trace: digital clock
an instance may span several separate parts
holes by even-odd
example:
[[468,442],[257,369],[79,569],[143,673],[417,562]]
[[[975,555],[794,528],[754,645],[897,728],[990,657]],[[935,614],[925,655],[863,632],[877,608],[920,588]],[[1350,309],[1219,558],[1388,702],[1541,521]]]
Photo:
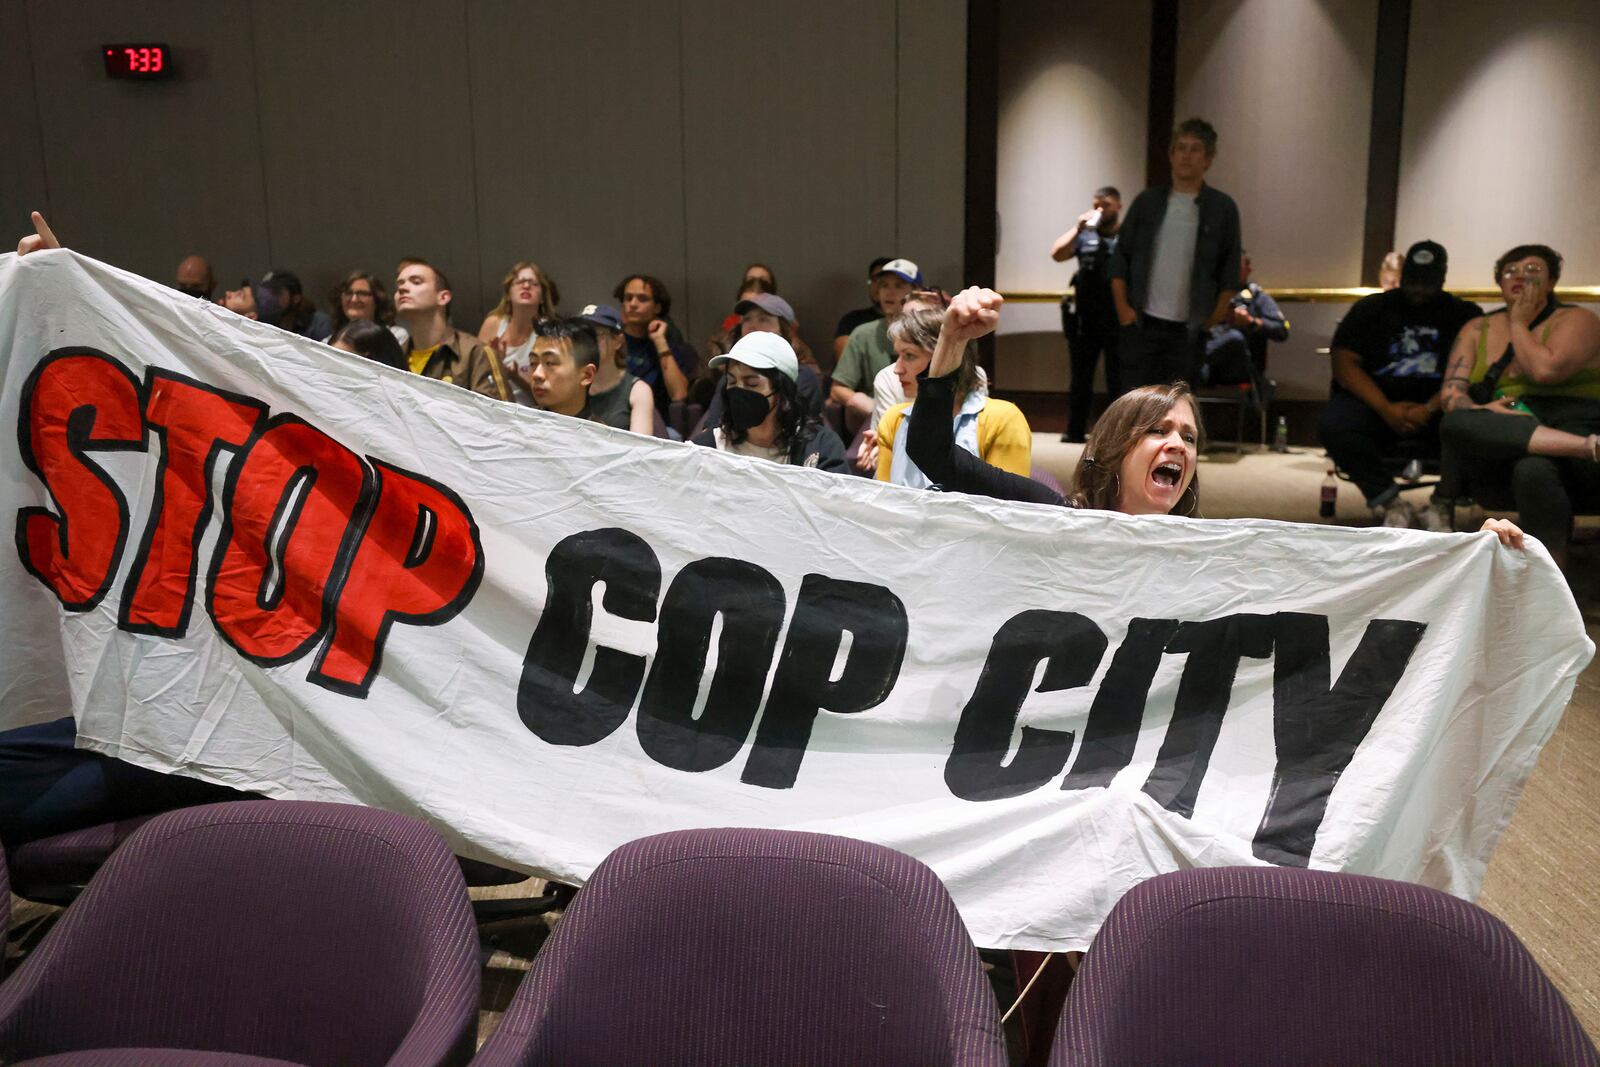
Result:
[[108,77],[119,79],[144,80],[170,78],[174,73],[171,52],[167,45],[156,43],[130,43],[126,44],[107,44],[102,46],[105,67]]

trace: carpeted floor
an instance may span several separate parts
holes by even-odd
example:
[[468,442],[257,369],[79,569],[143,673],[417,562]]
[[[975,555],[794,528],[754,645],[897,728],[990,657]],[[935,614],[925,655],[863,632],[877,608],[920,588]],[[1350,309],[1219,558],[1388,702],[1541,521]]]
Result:
[[[1510,925],[1557,985],[1591,1034],[1600,1035],[1600,852],[1600,805],[1590,777],[1600,765],[1600,667],[1592,663],[1582,676],[1563,721],[1543,753],[1510,826],[1495,853],[1479,903]],[[1248,516],[1316,522],[1325,464],[1320,452],[1295,450],[1287,454],[1215,452],[1201,460],[1204,514],[1215,519]],[[557,917],[547,916],[486,927],[480,1039],[488,1036]],[[1600,641],[1600,544],[1594,528],[1583,528],[1569,568],[1593,640]],[[47,928],[56,909],[14,900],[12,955],[32,947]],[[1034,459],[1068,484],[1081,447],[1059,443],[1054,435],[1037,435]],[[1352,485],[1340,481],[1336,522],[1364,526],[1373,520]],[[543,884],[534,879],[521,884],[474,891],[474,897],[509,897],[538,894]],[[1482,513],[1457,516],[1461,528],[1476,528]]]

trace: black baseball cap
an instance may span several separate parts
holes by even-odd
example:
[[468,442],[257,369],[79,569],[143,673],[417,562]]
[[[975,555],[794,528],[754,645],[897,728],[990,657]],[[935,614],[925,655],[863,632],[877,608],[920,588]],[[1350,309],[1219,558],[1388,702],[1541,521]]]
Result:
[[1447,273],[1448,257],[1446,249],[1438,243],[1431,240],[1424,240],[1415,243],[1408,249],[1401,270],[1401,284],[1414,283],[1442,286]]

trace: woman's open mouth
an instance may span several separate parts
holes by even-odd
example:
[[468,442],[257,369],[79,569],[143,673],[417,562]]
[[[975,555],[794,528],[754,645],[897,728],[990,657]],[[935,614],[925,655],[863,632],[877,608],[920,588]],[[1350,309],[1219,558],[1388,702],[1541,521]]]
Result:
[[1183,477],[1183,469],[1180,464],[1173,462],[1163,462],[1152,470],[1151,477],[1156,483],[1165,487],[1177,487]]

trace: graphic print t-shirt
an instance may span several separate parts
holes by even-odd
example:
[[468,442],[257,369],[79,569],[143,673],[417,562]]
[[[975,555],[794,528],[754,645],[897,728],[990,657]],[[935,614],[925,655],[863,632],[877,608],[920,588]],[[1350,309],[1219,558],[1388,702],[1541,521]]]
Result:
[[1439,390],[1451,347],[1462,325],[1482,313],[1478,305],[1444,293],[1420,305],[1409,304],[1398,289],[1365,297],[1353,305],[1336,330],[1331,346],[1357,352],[1363,367],[1390,401],[1424,402]]

